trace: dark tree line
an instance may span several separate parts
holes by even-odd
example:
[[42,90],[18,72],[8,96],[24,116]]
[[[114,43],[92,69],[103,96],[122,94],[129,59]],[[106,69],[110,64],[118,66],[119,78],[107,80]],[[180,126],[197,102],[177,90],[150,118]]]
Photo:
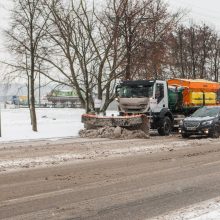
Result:
[[179,26],[177,30],[173,32],[171,42],[170,41],[171,51],[172,51],[170,56],[171,62],[171,69],[174,76],[184,78],[191,78],[196,79],[196,78],[213,80],[219,82],[220,58],[220,39],[216,31],[211,28],[205,24],[199,25],[194,24],[189,27]]

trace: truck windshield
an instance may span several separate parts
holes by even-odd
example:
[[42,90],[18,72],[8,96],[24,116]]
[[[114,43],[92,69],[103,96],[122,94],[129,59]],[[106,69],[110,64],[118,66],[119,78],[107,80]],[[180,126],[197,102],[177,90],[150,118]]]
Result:
[[128,85],[124,86],[123,86],[120,88],[119,95],[121,98],[136,98],[151,97],[153,94],[153,86],[137,85],[131,85],[127,86]]
[[220,108],[216,107],[209,108],[207,107],[203,107],[199,109],[193,113],[191,117],[215,117],[219,114],[220,110]]

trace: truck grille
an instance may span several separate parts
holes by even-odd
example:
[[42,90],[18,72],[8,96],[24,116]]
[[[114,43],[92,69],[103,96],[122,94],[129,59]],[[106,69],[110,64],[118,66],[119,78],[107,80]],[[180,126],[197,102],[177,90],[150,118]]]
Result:
[[184,125],[185,127],[196,128],[200,125],[200,122],[196,121],[188,121],[184,122]]

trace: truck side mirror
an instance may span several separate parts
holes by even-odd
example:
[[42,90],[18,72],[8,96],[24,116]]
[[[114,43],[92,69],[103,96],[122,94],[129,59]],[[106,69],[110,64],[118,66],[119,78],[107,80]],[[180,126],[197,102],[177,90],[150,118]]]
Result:
[[152,109],[154,109],[157,105],[157,100],[158,99],[150,98],[149,102],[151,110]]

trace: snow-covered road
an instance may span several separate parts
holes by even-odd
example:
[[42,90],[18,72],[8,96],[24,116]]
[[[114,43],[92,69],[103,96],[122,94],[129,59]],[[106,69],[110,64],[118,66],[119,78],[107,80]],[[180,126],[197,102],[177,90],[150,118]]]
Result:
[[156,220],[219,220],[220,208],[219,196],[220,182],[220,140],[207,138],[201,139],[192,138],[188,140],[183,140],[177,135],[166,137],[153,136],[149,139],[124,140],[71,138],[54,140],[39,140],[23,142],[0,143],[0,219],[28,219],[86,219],[90,220],[103,219],[117,219],[124,220],[149,219],[157,216]]

